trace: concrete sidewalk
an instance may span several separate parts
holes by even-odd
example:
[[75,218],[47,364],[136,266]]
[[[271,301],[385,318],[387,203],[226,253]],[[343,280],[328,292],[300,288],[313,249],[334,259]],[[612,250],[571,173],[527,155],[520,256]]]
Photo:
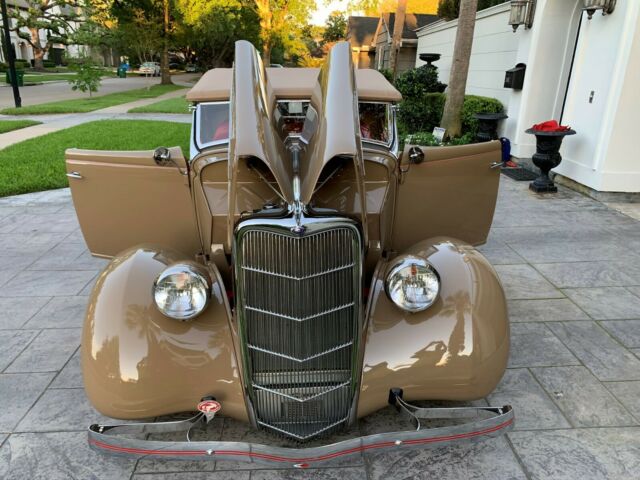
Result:
[[[513,404],[516,414],[516,429],[507,436],[430,449],[381,454],[349,459],[334,467],[308,470],[274,469],[251,463],[131,460],[98,454],[87,446],[86,426],[103,419],[87,401],[83,388],[79,357],[80,333],[90,290],[107,261],[90,257],[80,231],[68,189],[0,198],[0,478],[8,480],[38,479],[233,480],[301,479],[342,480],[438,479],[443,480],[552,479],[556,480],[633,479],[640,469],[640,222],[561,186],[557,194],[538,196],[529,192],[526,184],[502,176],[496,213],[488,243],[480,248],[500,275],[508,300],[511,323],[511,353],[508,368],[496,390],[483,400],[493,405]],[[280,443],[281,439],[229,418],[218,417],[207,427],[210,439]],[[366,435],[380,429],[407,428],[390,406],[359,421],[353,432]],[[324,439],[328,443],[344,438],[337,434]]]
[[26,115],[14,116],[0,115],[1,120],[23,119],[30,119],[42,122],[41,124],[5,133],[0,135],[0,150],[17,143],[81,124],[98,120],[113,119],[133,120],[138,119],[176,121],[189,124],[191,120],[191,114],[127,114],[130,109],[149,105],[160,101],[185,95],[188,89],[177,90],[154,98],[149,98],[110,107],[86,113],[79,113],[48,115]]

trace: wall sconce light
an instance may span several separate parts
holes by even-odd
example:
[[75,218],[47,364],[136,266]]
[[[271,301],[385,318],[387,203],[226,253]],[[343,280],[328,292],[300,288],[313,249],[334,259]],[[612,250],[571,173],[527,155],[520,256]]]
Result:
[[508,22],[513,28],[514,33],[520,25],[524,25],[525,29],[529,29],[532,25],[535,7],[535,0],[511,0],[511,6],[509,22]]
[[615,10],[616,0],[584,0],[584,6],[583,10],[587,12],[588,19],[591,20],[596,10],[602,10],[602,15],[610,14]]

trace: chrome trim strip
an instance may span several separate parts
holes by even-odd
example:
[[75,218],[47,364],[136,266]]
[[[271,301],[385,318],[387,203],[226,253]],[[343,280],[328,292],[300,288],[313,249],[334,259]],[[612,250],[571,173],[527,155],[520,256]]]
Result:
[[331,429],[343,423],[348,420],[348,416],[335,422],[320,429],[309,435],[303,436],[281,429],[273,425],[259,421],[258,423],[263,426],[271,429],[276,431],[280,433],[294,438],[298,440],[303,441],[307,440]]
[[255,383],[252,386],[255,388],[277,395],[302,403],[307,402],[349,385],[351,382],[351,378],[349,380],[330,389],[321,392],[313,396],[307,398],[301,399],[294,396],[288,395],[282,392],[276,390],[270,389]]
[[299,322],[303,322],[326,315],[348,308],[355,306],[355,302],[351,302],[316,314],[304,317],[295,317],[253,307],[249,306],[245,306],[245,309],[253,311],[267,315],[275,316],[281,318]]
[[251,267],[241,266],[242,269],[254,272],[288,279],[298,281],[300,281],[318,277],[339,271],[351,268],[355,266],[354,262],[346,265],[323,271],[311,275],[300,277],[292,276]]
[[330,349],[311,356],[303,358],[302,359],[276,352],[266,349],[249,344],[247,344],[248,348],[258,351],[294,361],[299,363],[303,363],[308,361],[328,354],[345,348],[353,345],[353,342],[347,342]]
[[91,448],[104,453],[131,458],[150,458],[204,460],[210,461],[227,460],[266,464],[274,466],[289,466],[300,468],[327,466],[348,457],[360,457],[376,452],[405,450],[485,439],[497,436],[512,430],[515,422],[512,406],[489,407],[437,408],[433,409],[414,407],[403,402],[399,405],[404,416],[409,409],[412,416],[418,419],[437,418],[470,418],[469,422],[444,427],[387,432],[344,440],[336,443],[308,448],[287,448],[243,442],[203,441],[158,441],[124,437],[128,434],[180,432],[187,434],[193,427],[206,423],[206,417],[201,413],[187,420],[170,422],[105,425],[96,424],[89,426],[88,441]]

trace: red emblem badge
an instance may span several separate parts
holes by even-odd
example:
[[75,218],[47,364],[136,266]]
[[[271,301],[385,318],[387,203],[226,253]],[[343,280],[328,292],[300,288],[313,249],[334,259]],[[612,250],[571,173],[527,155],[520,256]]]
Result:
[[221,410],[221,404],[214,400],[207,400],[200,402],[197,406],[197,410],[206,414],[214,414]]

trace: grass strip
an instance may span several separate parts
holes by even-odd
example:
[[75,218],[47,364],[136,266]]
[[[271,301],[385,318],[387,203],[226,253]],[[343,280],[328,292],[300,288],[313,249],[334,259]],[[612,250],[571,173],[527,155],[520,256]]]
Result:
[[64,161],[64,151],[69,148],[76,148],[102,150],[152,150],[159,146],[180,146],[184,154],[188,156],[190,125],[185,123],[143,120],[104,120],[87,123],[21,142],[0,150],[0,197],[5,196],[60,188],[68,186]]
[[1,114],[20,115],[45,114],[68,113],[84,113],[147,98],[154,98],[169,92],[184,88],[183,86],[173,85],[154,85],[149,88],[145,88],[113,93],[105,95],[53,102],[27,106],[20,108],[6,108],[0,111]]

